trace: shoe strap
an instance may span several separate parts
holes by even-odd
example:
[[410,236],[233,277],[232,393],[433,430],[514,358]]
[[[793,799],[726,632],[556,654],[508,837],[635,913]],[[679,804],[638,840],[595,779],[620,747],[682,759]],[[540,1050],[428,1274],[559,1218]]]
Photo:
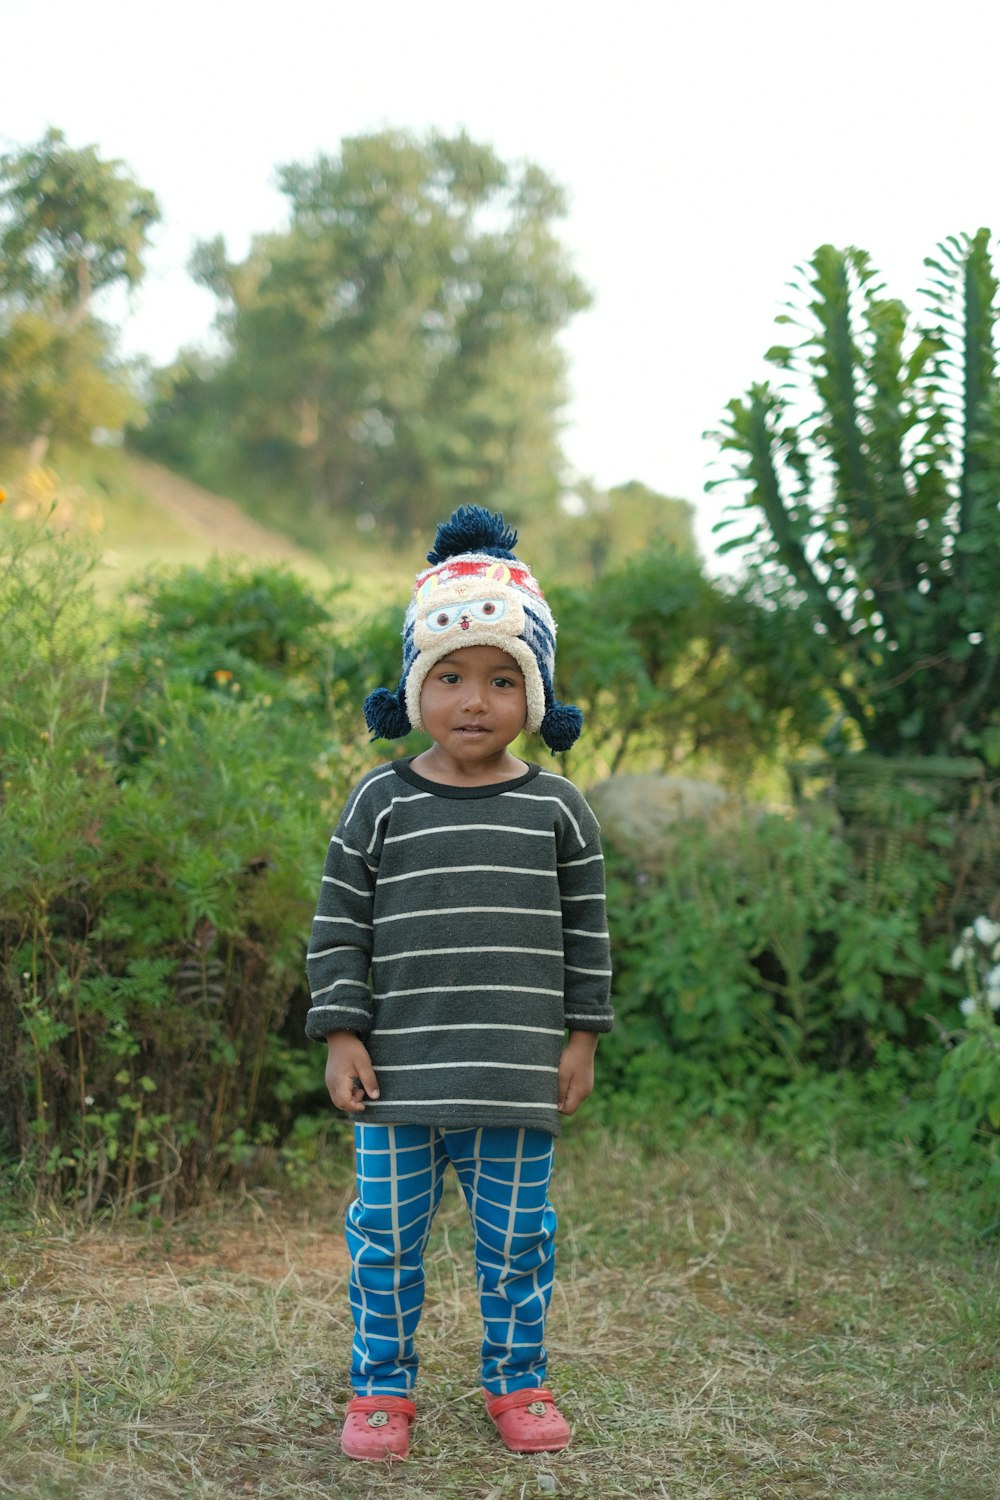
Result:
[[485,1392],[490,1417],[496,1417],[511,1409],[523,1407],[539,1401],[555,1406],[553,1394],[547,1388],[523,1388],[504,1395],[495,1396]]
[[405,1415],[410,1423],[416,1418],[416,1406],[410,1399],[389,1395],[374,1395],[370,1396],[354,1395],[348,1404],[347,1414],[361,1414],[382,1411],[393,1414],[398,1413]]

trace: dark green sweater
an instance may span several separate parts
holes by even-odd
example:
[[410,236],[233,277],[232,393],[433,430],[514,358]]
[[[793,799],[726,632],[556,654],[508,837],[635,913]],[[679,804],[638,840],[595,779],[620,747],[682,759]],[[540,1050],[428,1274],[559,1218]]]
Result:
[[558,1134],[557,1073],[565,1030],[609,1031],[612,1024],[603,863],[598,824],[581,793],[567,779],[533,765],[517,780],[470,788],[446,786],[419,777],[405,760],[381,766],[362,779],[349,800],[329,846],[307,958],[312,1002],[305,1029],[316,1040],[337,1029],[357,1032],[371,1054],[382,1098],[367,1103],[366,1120],[446,1126],[518,1125]]

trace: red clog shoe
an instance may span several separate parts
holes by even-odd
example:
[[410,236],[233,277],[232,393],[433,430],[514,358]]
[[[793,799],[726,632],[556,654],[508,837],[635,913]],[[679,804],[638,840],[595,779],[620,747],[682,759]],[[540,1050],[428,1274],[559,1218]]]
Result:
[[341,1437],[341,1449],[349,1458],[376,1461],[405,1459],[409,1452],[409,1429],[416,1416],[415,1404],[406,1398],[384,1395],[369,1396],[354,1396],[348,1405]]
[[556,1406],[551,1392],[544,1388],[528,1388],[497,1396],[483,1390],[487,1410],[507,1448],[514,1453],[528,1453],[563,1450],[569,1443],[571,1435],[569,1425]]

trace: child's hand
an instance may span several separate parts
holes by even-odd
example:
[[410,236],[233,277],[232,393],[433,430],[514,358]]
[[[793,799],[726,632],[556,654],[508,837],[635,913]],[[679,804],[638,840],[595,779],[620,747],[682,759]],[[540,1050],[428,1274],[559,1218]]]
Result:
[[365,1110],[365,1098],[379,1098],[379,1089],[369,1053],[358,1037],[353,1032],[339,1031],[327,1034],[328,1056],[324,1081],[335,1107],[348,1112],[357,1113]]
[[598,1039],[597,1033],[572,1031],[562,1053],[558,1070],[557,1105],[559,1112],[571,1116],[594,1089],[594,1060]]

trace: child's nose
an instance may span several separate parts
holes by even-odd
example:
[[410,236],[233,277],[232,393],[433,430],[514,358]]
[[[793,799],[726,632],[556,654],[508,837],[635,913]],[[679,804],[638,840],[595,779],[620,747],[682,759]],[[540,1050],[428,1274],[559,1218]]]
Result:
[[471,711],[482,711],[485,706],[485,695],[482,685],[477,682],[467,680],[465,684],[464,702],[467,709]]

